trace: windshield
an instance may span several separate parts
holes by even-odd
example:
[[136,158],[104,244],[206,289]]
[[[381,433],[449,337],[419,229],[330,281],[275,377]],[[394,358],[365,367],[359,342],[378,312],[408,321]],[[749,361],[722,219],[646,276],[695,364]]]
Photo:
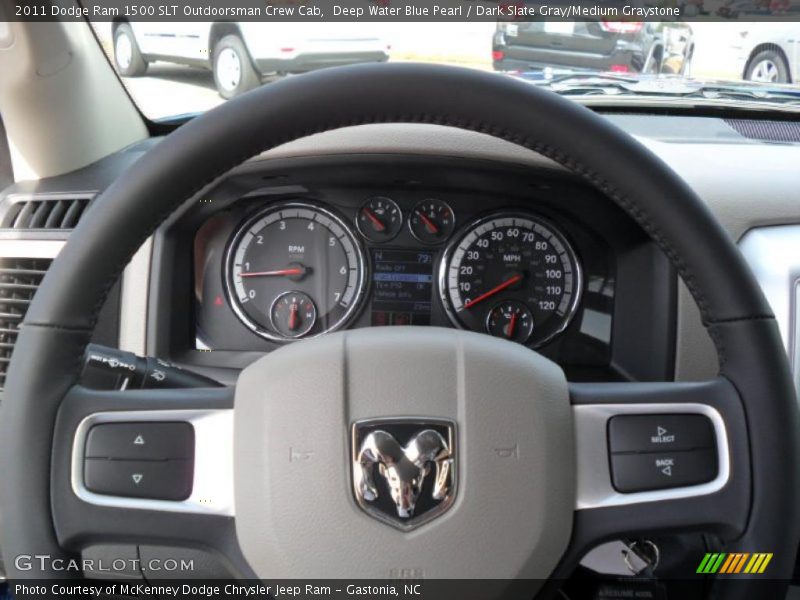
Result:
[[[98,40],[140,109],[149,119],[162,120],[200,113],[258,86],[313,70],[356,63],[409,61],[448,64],[494,72],[543,86],[587,104],[615,106],[716,105],[775,110],[800,110],[800,55],[798,49],[800,23],[730,22],[673,22],[597,21],[572,22],[364,22],[94,22]],[[735,4],[723,3],[717,11],[734,11]]]

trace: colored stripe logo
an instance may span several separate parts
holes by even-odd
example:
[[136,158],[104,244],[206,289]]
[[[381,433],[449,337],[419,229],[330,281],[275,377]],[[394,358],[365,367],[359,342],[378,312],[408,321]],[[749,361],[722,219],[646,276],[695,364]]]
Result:
[[697,569],[695,573],[704,574],[760,574],[764,573],[773,556],[773,553],[706,553],[703,559]]

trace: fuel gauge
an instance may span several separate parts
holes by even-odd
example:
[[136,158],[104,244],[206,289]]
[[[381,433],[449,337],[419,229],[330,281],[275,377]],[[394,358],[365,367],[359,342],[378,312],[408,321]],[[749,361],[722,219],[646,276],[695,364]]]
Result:
[[498,304],[490,311],[487,317],[487,330],[491,335],[524,344],[530,337],[534,328],[532,312],[523,303],[516,301],[506,301]]
[[360,233],[369,241],[379,243],[388,241],[394,238],[402,228],[403,220],[402,210],[391,198],[378,196],[369,199],[361,206],[356,217],[356,224]]
[[427,199],[418,203],[412,210],[409,217],[409,228],[416,239],[425,244],[438,244],[449,238],[455,227],[455,220],[453,211],[444,201],[437,199]]
[[317,316],[316,307],[312,299],[305,293],[297,291],[290,291],[282,294],[276,298],[271,307],[270,314],[272,325],[279,334],[287,338],[298,338],[307,334],[315,324]]

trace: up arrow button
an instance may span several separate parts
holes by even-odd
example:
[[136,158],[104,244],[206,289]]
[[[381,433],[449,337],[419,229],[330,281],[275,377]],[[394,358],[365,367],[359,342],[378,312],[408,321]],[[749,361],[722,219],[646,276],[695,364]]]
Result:
[[104,423],[93,426],[88,433],[86,444],[86,458],[96,458],[120,460],[151,460],[158,461],[178,459],[187,460],[194,457],[194,426],[187,422],[130,422],[128,423]]

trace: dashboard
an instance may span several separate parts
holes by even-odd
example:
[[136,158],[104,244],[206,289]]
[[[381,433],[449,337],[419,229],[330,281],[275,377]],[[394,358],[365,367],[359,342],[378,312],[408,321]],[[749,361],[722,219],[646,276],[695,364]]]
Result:
[[[570,176],[480,161],[363,155],[342,157],[308,158],[248,165],[204,194],[158,234],[154,262],[160,276],[158,315],[173,315],[170,323],[161,322],[156,331],[167,355],[203,365],[236,366],[245,357],[339,330],[379,326],[431,326],[463,329],[504,338],[529,347],[559,362],[573,379],[663,378],[673,368],[669,356],[674,325],[675,276],[664,257],[629,218],[599,194]],[[644,344],[649,344],[650,360],[640,359]],[[192,296],[192,313],[186,314],[187,296]]]
[[[157,230],[126,270],[124,279],[109,297],[94,341],[164,358],[225,382],[234,382],[239,370],[271,351],[290,342],[269,340],[254,333],[235,313],[225,290],[225,252],[237,227],[249,217],[276,204],[293,201],[318,204],[335,213],[353,232],[365,256],[365,296],[342,329],[371,327],[373,314],[380,318],[382,296],[375,284],[375,252],[402,250],[429,253],[433,263],[431,288],[422,290],[430,302],[430,326],[453,327],[440,294],[438,272],[446,248],[475,220],[492,213],[510,211],[535,215],[559,230],[574,251],[582,276],[579,301],[565,329],[534,349],[561,364],[570,380],[702,381],[717,373],[716,355],[692,299],[664,258],[643,232],[605,197],[535,153],[488,136],[435,126],[384,125],[349,128],[300,140],[247,162],[221,181],[212,184]],[[746,139],[721,118],[606,114],[608,118],[666,160],[701,196],[734,239],[797,222],[798,170],[775,167],[797,163],[800,145]],[[108,186],[119,174],[160,140],[154,136],[77,171],[36,181],[20,182],[2,192],[3,209],[14,195],[41,198],[90,197]],[[410,234],[408,219],[412,207],[425,198],[443,199],[454,211],[453,233],[441,244],[424,244]],[[374,197],[389,197],[400,206],[405,224],[392,240],[374,243],[362,236],[355,219],[358,208]],[[0,231],[0,254],[6,257],[54,258],[70,231],[16,230]],[[794,344],[791,293],[769,292],[788,349]],[[776,255],[791,260],[796,251],[762,252],[771,266]],[[765,176],[770,180],[769,194],[763,186]],[[610,340],[595,334],[610,331]]]

